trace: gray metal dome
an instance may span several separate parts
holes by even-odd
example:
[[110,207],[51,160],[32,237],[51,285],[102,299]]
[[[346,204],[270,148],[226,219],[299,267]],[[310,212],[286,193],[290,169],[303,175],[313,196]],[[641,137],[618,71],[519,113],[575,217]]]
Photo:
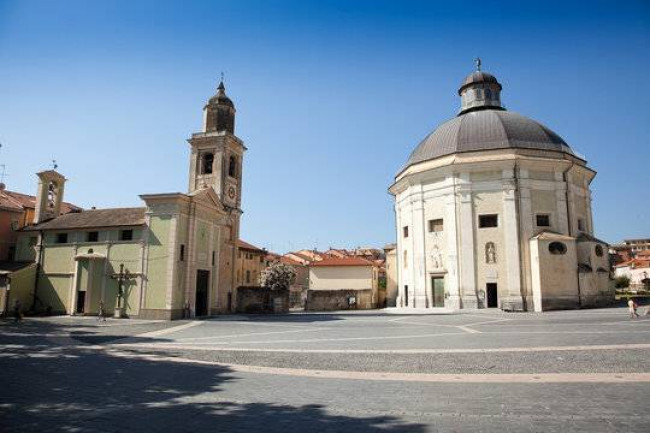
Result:
[[491,83],[497,85],[500,91],[502,87],[501,85],[496,78],[496,77],[489,73],[481,71],[474,71],[465,78],[462,83],[459,89],[458,93],[460,94],[466,87],[481,83]]
[[514,148],[536,149],[558,151],[573,155],[572,150],[564,140],[555,133],[543,125],[533,120],[513,112],[491,109],[483,109],[462,114],[442,124],[426,137],[416,148],[409,157],[406,167],[424,161],[456,153],[487,150]]

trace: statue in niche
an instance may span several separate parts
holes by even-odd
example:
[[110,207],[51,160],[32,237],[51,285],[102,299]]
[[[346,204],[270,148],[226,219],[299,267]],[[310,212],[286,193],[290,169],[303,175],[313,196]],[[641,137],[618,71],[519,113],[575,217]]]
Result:
[[442,253],[439,248],[438,245],[434,245],[432,249],[431,255],[434,269],[439,269],[443,267],[442,264]]
[[489,264],[495,264],[496,262],[496,251],[495,244],[492,242],[488,242],[485,247],[486,263]]

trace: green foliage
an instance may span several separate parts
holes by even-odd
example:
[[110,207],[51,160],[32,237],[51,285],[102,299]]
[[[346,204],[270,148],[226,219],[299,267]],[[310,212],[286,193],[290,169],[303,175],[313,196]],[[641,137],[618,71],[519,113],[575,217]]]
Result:
[[615,278],[615,287],[618,288],[625,288],[629,287],[630,282],[630,278],[627,276],[620,276]]
[[277,262],[272,264],[260,273],[260,282],[262,286],[270,288],[272,290],[288,290],[291,285],[295,281],[296,273],[293,267],[282,263]]

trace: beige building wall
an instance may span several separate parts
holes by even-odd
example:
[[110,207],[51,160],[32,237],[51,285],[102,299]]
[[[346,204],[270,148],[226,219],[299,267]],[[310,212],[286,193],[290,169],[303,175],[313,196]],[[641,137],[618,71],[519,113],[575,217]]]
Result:
[[360,290],[377,288],[375,274],[372,266],[317,266],[309,268],[310,282],[309,290],[328,290],[351,289]]

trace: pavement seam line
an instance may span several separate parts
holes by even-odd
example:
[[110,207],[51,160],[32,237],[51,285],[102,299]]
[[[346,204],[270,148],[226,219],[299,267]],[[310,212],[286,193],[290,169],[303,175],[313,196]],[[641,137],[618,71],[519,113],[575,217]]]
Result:
[[521,352],[588,351],[617,350],[641,350],[650,349],[650,344],[642,343],[607,345],[560,346],[532,347],[492,348],[474,349],[470,348],[464,349],[285,349],[263,348],[252,348],[207,346],[177,345],[169,343],[115,343],[110,346],[116,348],[122,347],[154,349],[175,349],[214,351],[253,352],[292,353],[303,353],[364,354],[447,354],[480,353]]
[[330,370],[312,370],[270,367],[241,365],[156,355],[131,353],[115,350],[107,350],[108,355],[126,358],[138,358],[156,362],[172,362],[184,364],[193,364],[210,365],[228,368],[236,372],[242,373],[265,374],[327,379],[386,381],[468,383],[526,383],[530,384],[543,383],[629,383],[650,382],[650,373],[557,373],[493,374],[456,374],[412,373],[370,372]]
[[138,338],[145,337],[143,338],[150,337],[156,337],[169,334],[200,325],[205,322],[199,321],[193,321],[188,323],[176,326],[155,331],[148,332],[141,334],[134,336]]

